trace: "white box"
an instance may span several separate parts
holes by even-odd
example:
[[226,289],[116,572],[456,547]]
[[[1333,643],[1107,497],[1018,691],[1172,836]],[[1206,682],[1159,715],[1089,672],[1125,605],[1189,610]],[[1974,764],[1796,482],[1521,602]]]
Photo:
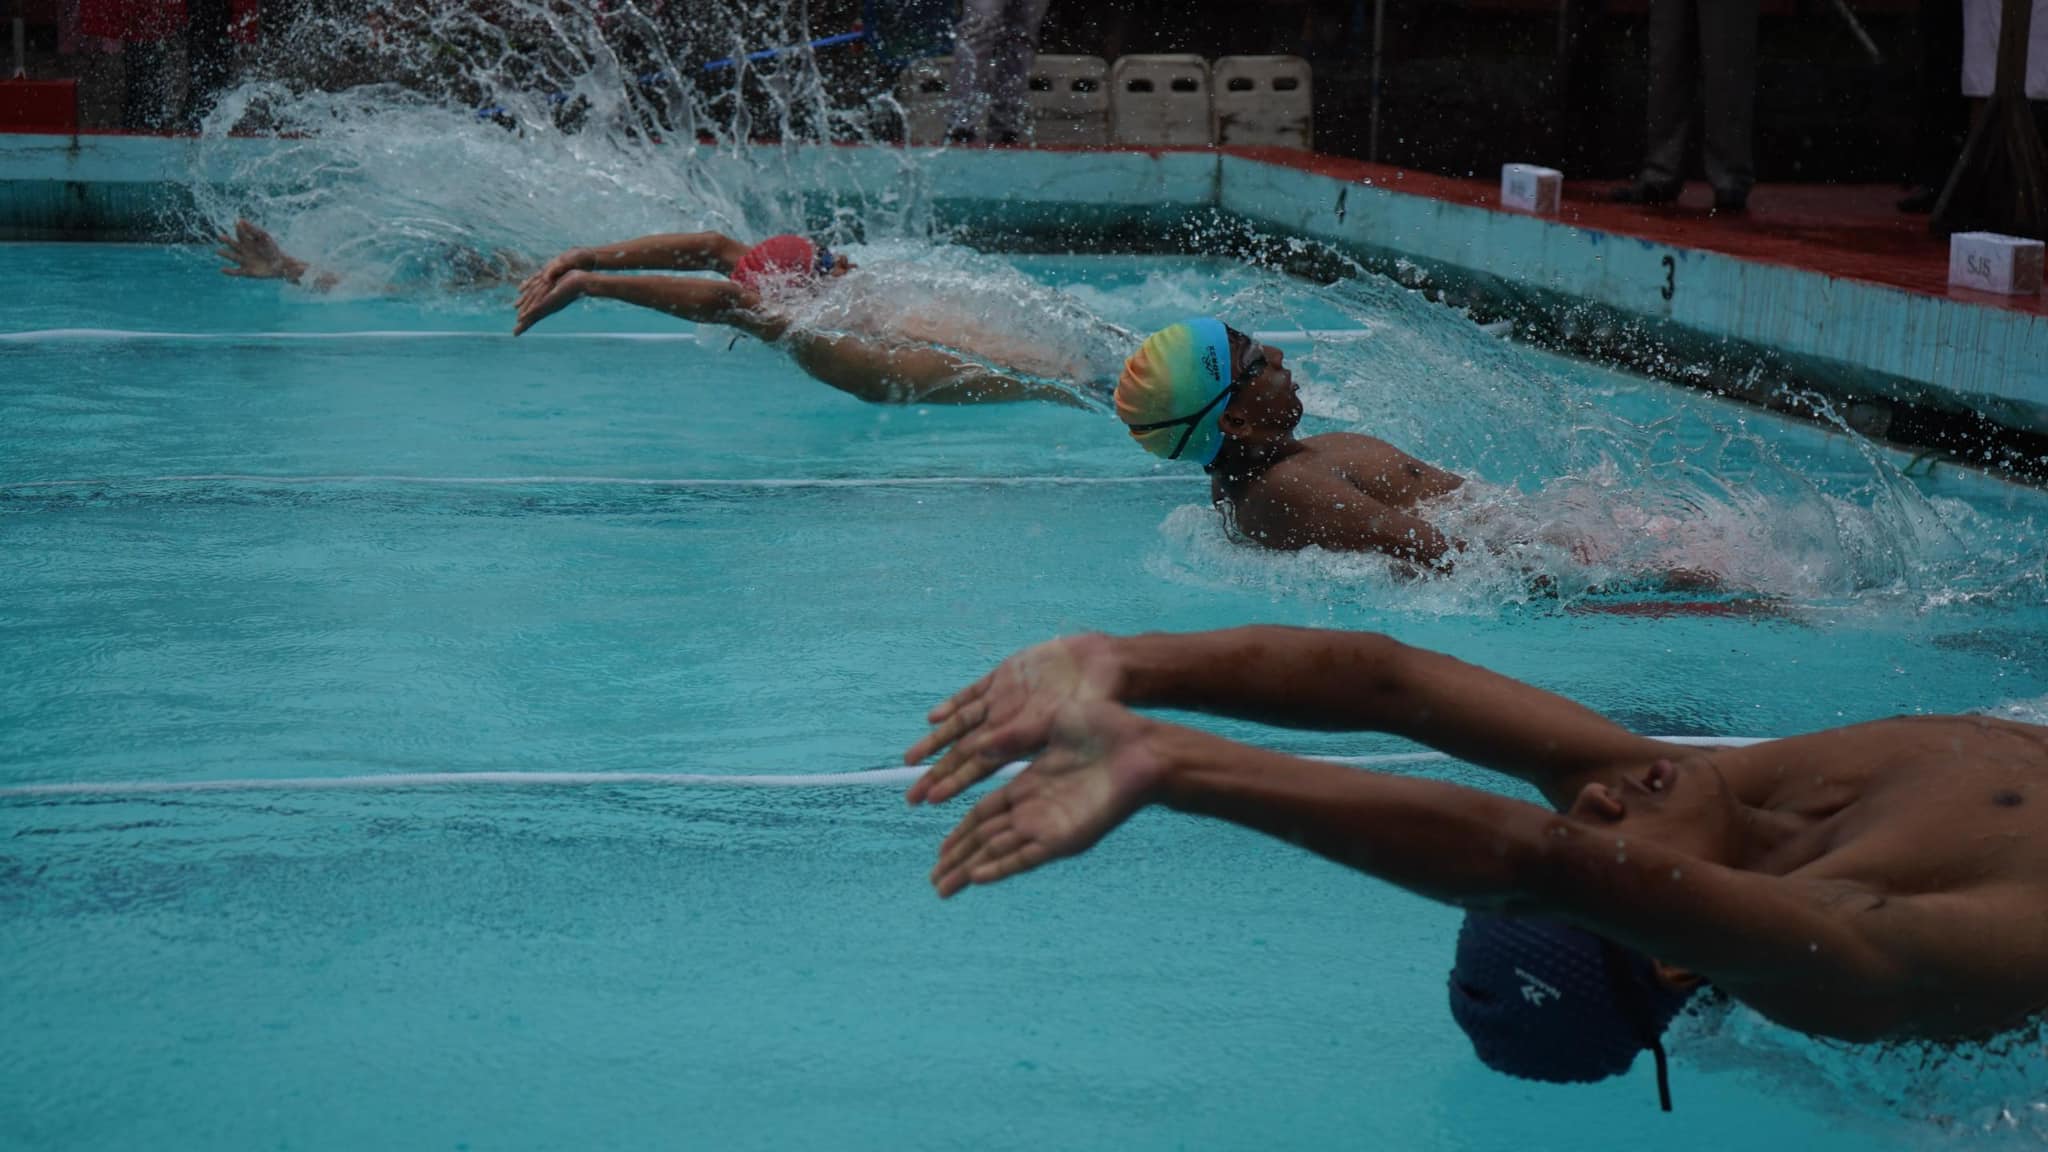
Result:
[[1502,166],[1500,202],[1504,208],[1545,215],[1554,215],[1560,210],[1563,173],[1554,169],[1526,164],[1512,163]]
[[2039,293],[2043,285],[2044,245],[2042,241],[1987,232],[1954,233],[1951,239],[1948,283],[1952,286],[2008,295],[2027,295]]

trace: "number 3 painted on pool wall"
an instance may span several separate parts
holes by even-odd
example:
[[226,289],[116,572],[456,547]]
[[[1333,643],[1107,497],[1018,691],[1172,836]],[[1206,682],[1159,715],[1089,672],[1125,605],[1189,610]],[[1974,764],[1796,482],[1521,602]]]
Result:
[[1662,259],[1662,263],[1665,273],[1665,281],[1660,291],[1662,297],[1666,302],[1672,300],[1675,293],[1675,272],[1676,264],[1675,257],[1671,255],[1665,255]]

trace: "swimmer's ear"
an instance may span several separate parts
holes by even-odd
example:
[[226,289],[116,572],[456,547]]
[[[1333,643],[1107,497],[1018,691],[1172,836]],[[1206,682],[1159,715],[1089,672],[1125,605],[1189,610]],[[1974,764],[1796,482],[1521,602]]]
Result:
[[1688,992],[1697,988],[1705,982],[1701,976],[1687,969],[1658,960],[1653,960],[1652,964],[1655,975],[1660,984],[1675,991]]

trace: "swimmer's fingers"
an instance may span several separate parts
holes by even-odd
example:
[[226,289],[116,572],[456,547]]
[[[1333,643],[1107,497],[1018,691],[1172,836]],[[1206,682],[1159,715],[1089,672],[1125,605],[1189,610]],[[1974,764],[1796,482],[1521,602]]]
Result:
[[932,711],[927,719],[934,729],[919,740],[904,754],[905,764],[916,764],[954,743],[969,732],[986,715],[986,706],[966,697],[981,686],[977,685]]
[[1014,824],[1012,811],[1020,792],[1028,790],[1028,783],[1021,788],[1011,786],[998,791],[977,804],[941,846],[938,862],[932,870],[931,881],[943,899],[971,883],[975,872],[1027,847],[1027,839]]
[[976,702],[957,712],[906,754],[906,763],[914,763],[943,748],[946,753],[914,783],[905,797],[910,804],[942,802],[988,775],[993,768],[978,768],[977,738],[970,735],[987,717],[988,708],[986,702]]
[[993,683],[996,674],[992,671],[947,700],[936,706],[928,713],[927,722],[934,725],[939,725],[968,704],[986,695]]

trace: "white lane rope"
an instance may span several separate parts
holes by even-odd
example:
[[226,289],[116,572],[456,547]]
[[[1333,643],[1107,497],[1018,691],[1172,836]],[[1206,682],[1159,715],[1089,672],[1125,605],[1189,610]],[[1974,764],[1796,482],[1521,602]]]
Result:
[[155,485],[228,484],[287,486],[367,485],[468,487],[517,486],[633,487],[663,489],[847,489],[917,487],[1004,487],[1187,484],[1187,476],[1161,475],[1090,477],[1048,475],[991,476],[718,478],[545,475],[489,477],[368,474],[290,475],[214,473],[118,477],[89,477],[0,482],[0,490],[129,487]]
[[[453,340],[513,340],[509,331],[477,330],[380,330],[197,332],[98,328],[57,328],[0,332],[0,344],[164,342],[195,343],[276,343],[314,341],[350,341],[373,342]],[[699,329],[658,332],[551,332],[522,335],[522,341],[604,341],[652,343],[700,343]],[[1320,340],[1340,341],[1366,338],[1371,329],[1349,329],[1306,329],[1255,331],[1251,336],[1266,343],[1302,343]]]
[[[190,793],[231,793],[405,790],[454,787],[507,787],[548,788],[639,785],[733,789],[754,788],[802,789],[907,785],[926,770],[922,766],[818,774],[703,774],[699,773],[498,771],[382,774],[268,779],[246,778],[56,783],[34,783],[0,787],[0,799],[145,796]],[[1433,751],[1346,757],[1306,757],[1369,769],[1452,760],[1448,754]],[[1770,737],[1651,737],[1665,742],[1705,747],[1738,747],[1767,742]],[[1007,765],[995,775],[1006,780],[1024,768],[1020,762]]]

